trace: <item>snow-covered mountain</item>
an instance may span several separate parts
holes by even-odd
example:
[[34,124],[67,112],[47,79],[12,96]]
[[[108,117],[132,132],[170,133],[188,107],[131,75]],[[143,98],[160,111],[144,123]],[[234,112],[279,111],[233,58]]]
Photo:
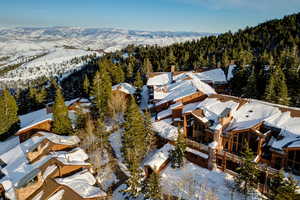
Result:
[[46,28],[0,28],[0,53],[3,54],[3,52],[11,53],[15,51],[35,50],[47,49],[58,46],[70,46],[82,49],[102,49],[108,51],[122,48],[130,44],[149,44],[168,45],[175,42],[179,42],[198,38],[210,34],[208,33],[180,32],[159,32],[141,31],[105,28],[90,28],[68,27],[48,27]]
[[[100,55],[99,50],[106,52],[112,52],[123,48],[130,44],[141,45],[152,45],[156,44],[162,46],[169,45],[173,43],[196,39],[205,36],[210,35],[210,33],[178,32],[158,32],[103,28],[58,27],[32,28],[19,28],[0,28],[0,79],[0,83],[14,81],[38,78],[42,76],[53,76],[59,74],[72,72],[73,65],[75,69],[85,63],[74,63],[69,61],[75,58],[95,54]],[[3,73],[1,70],[10,67],[15,64],[21,65]]]

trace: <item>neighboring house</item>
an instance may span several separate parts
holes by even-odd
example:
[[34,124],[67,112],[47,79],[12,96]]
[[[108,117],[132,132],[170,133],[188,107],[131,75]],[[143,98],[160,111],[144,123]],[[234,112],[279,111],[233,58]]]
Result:
[[[36,133],[38,131],[51,131],[52,117],[52,107],[49,103],[46,108],[42,109],[23,115],[19,116],[21,129],[15,134],[19,137],[21,143],[22,142],[26,140],[32,136],[32,134]],[[69,112],[69,116],[71,120],[75,120],[75,118],[74,113],[79,109],[83,112],[89,112],[89,108],[91,104],[88,99],[78,98],[68,101],[64,102],[68,108]]]
[[123,95],[127,98],[129,98],[132,94],[132,96],[135,95],[136,91],[136,88],[130,84],[128,83],[119,83],[119,84],[112,86],[112,94],[119,94]]
[[[169,144],[175,144],[178,133],[177,127],[182,127],[186,138],[188,147],[186,151],[186,158],[192,162],[204,167],[211,169],[220,169],[236,176],[236,170],[240,165],[242,161],[242,154],[247,144],[254,153],[255,157],[254,162],[258,163],[261,171],[260,183],[265,189],[265,183],[282,168],[296,175],[300,175],[300,109],[278,105],[256,100],[239,98],[231,96],[208,92],[205,98],[201,99],[194,97],[187,101],[182,101],[185,97],[200,91],[198,83],[203,87],[208,85],[209,74],[219,73],[217,71],[213,72],[208,71],[201,74],[184,72],[172,77],[173,82],[160,88],[162,93],[166,93],[165,95],[157,94],[153,96],[162,96],[153,106],[152,112],[157,113],[155,120],[152,125],[154,130],[160,138],[160,145]],[[157,167],[147,164],[145,169],[146,173],[159,171],[159,167],[164,166],[161,164]],[[193,90],[194,86],[198,86],[197,90]]]
[[[85,170],[89,170],[92,166],[87,162],[88,156],[81,148],[76,147],[80,141],[77,136],[61,136],[48,132],[38,132],[25,141],[13,147],[9,150],[1,155],[0,154],[1,168],[0,185],[2,197],[9,199],[47,199],[52,195],[57,192],[57,189],[63,189],[65,197],[73,197],[76,199],[95,199],[104,198],[106,194],[97,187],[93,186],[96,182],[92,174]],[[75,175],[73,174],[78,174],[78,179],[85,180],[85,179],[92,189],[90,194],[82,195],[79,190],[73,188],[59,182],[56,184],[52,184],[57,178],[64,177],[64,180]]]

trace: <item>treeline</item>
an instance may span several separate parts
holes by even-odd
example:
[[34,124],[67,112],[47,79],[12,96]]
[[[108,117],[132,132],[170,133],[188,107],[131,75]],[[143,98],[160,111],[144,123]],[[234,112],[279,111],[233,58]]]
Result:
[[121,51],[106,55],[121,67],[125,74],[125,81],[133,82],[138,73],[144,78],[146,73],[152,71],[170,71],[171,66],[175,65],[177,70],[197,70],[205,68],[211,68],[220,67],[227,73],[229,64],[236,64],[235,77],[230,84],[231,90],[233,95],[259,99],[287,105],[300,106],[300,85],[296,83],[300,81],[299,75],[300,63],[299,59],[300,19],[300,14],[296,14],[285,17],[280,20],[272,20],[252,28],[248,27],[235,33],[229,32],[215,36],[205,37],[199,40],[180,43],[165,47],[151,46],[129,46]]

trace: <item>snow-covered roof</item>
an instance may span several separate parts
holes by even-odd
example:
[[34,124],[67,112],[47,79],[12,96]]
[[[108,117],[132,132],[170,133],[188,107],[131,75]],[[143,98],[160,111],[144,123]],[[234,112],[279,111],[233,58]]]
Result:
[[224,71],[220,68],[216,68],[218,69],[214,69],[194,74],[202,81],[206,81],[216,83],[225,83],[227,82],[226,77]]
[[72,146],[70,145],[75,145],[79,143],[80,141],[80,139],[76,136],[65,136],[59,135],[49,132],[40,131],[37,133],[43,136],[52,142],[56,144],[68,145]]
[[70,176],[63,178],[56,178],[55,181],[60,184],[63,185],[67,186],[84,198],[92,198],[103,197],[107,194],[98,187],[94,186],[96,184],[96,180],[92,174],[87,170],[83,170],[71,176]]
[[168,95],[162,99],[156,104],[159,105],[160,105],[164,103],[172,101],[176,101],[183,98],[193,94],[197,92],[197,88],[194,86],[190,80],[183,82],[175,88],[171,90],[169,90]]
[[157,115],[157,119],[160,120],[164,118],[169,117],[172,115],[172,111],[169,107],[169,109],[164,110],[158,113]]
[[65,192],[62,188],[61,190],[60,190],[48,198],[48,200],[61,200],[62,199]]
[[152,86],[160,86],[168,84],[172,81],[172,73],[170,72],[162,72],[164,73],[159,73],[155,74],[152,76],[148,78],[147,85]]
[[200,80],[199,77],[197,75],[191,74],[190,77],[191,75],[193,85],[199,90],[197,91],[200,91],[205,94],[209,95],[214,94],[216,94],[215,90],[210,86],[202,81],[200,77]]
[[128,83],[119,83],[119,84],[112,86],[112,90],[114,91],[116,90],[121,91],[127,94],[132,95],[136,92],[136,88],[130,84]]
[[279,140],[274,139],[271,146],[275,149],[281,150],[290,146],[294,147],[299,143],[297,142],[300,138],[300,116],[292,116],[292,112],[296,112],[299,113],[299,108],[291,108],[284,106],[269,103],[256,100],[251,100],[241,106],[237,111],[233,113],[234,119],[230,125],[229,124],[228,130],[242,130],[250,128],[260,123],[263,123],[268,126],[273,127],[280,129],[280,134],[283,138]]
[[46,109],[46,108],[31,112],[24,115],[19,116],[20,120],[20,125],[21,129],[18,131],[21,131],[27,128],[35,125],[44,121],[48,120],[52,120],[52,113],[48,113]]
[[53,157],[54,157],[61,162],[66,165],[89,165],[89,163],[85,162],[89,157],[88,156],[83,149],[82,149],[78,147],[69,152],[62,151],[56,152],[54,152],[50,155]]
[[[6,181],[9,181],[13,187],[20,187],[24,185],[34,177],[39,172],[39,168],[52,158],[55,158],[63,163],[67,165],[89,165],[85,162],[88,158],[84,151],[78,147],[72,151],[68,152],[56,152],[51,154],[45,155],[38,160],[31,164],[27,158],[27,153],[32,151],[39,144],[45,139],[52,139],[54,138],[49,136],[53,133],[47,133],[46,136],[40,136],[36,135],[32,137],[24,142],[17,145],[11,149],[4,153],[0,155],[0,158],[6,165],[1,168],[1,172],[5,175],[0,181],[1,184]],[[72,141],[74,136],[58,136],[54,141],[58,138],[63,137],[69,145],[69,141]],[[67,137],[71,138],[68,141]],[[63,140],[59,140],[59,142]]]
[[207,98],[203,101],[198,104],[197,108],[199,108],[202,110],[205,117],[210,120],[217,121],[220,115],[224,110],[224,109],[229,108],[234,112],[237,108],[239,105],[240,104],[236,102],[231,100],[225,101],[221,101],[219,98],[212,96],[214,98],[209,97]]
[[152,168],[152,170],[157,171],[158,171],[163,164],[168,160],[170,151],[174,149],[174,146],[168,143],[154,153],[154,155],[145,162],[144,166],[148,166]]
[[162,137],[169,140],[174,141],[177,139],[178,135],[178,128],[169,124],[167,121],[168,120],[160,120],[162,121],[153,122],[152,124],[153,130],[159,134]]
[[182,112],[183,114],[192,112],[193,110],[194,112],[195,108],[196,110],[199,104],[199,102],[194,102],[196,103],[192,103],[184,105]]
[[[48,113],[46,108],[45,108],[32,112],[19,116],[20,120],[20,125],[21,129],[17,132],[21,132],[21,131],[31,127],[48,120],[52,120],[53,115],[52,113]],[[67,101],[65,101],[65,105],[68,106],[69,106],[78,101],[80,101],[80,99],[78,98]]]
[[6,165],[1,170],[5,175],[6,176],[2,179],[0,181],[2,184],[2,180],[9,179],[7,180],[11,181],[13,186],[15,187],[19,187],[21,186],[36,175],[38,171],[37,169],[41,166],[51,158],[51,156],[45,156],[43,157],[39,160],[34,163],[30,164],[29,163],[27,159],[26,153],[30,151],[34,145],[35,146],[42,141],[42,137],[35,136],[31,138],[20,144],[16,146],[12,149],[8,151],[1,155],[0,154],[0,158]]
[[208,159],[209,158],[208,154],[203,153],[199,151],[195,150],[191,148],[187,147],[186,150],[186,151],[194,154],[205,159]]

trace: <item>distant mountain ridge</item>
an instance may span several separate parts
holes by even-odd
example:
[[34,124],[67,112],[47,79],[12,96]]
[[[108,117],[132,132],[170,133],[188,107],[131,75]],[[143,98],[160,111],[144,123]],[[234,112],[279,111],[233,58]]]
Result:
[[71,27],[18,27],[16,28],[0,28],[0,83],[20,82],[21,81],[27,83],[27,80],[33,80],[45,76],[49,77],[71,73],[75,70],[80,69],[83,63],[74,65],[73,60],[81,57],[91,55],[96,53],[100,55],[104,52],[113,52],[124,48],[131,44],[136,45],[152,45],[165,46],[186,41],[198,39],[204,36],[213,35],[209,33],[181,32],[159,31],[149,31],[131,30],[111,28],[93,28]]
[[180,31],[182,32],[164,31],[150,31],[136,30],[132,30],[113,28],[93,28],[71,27],[17,27],[15,28],[0,28],[0,36],[9,36],[12,32],[16,36],[20,35],[21,36],[28,36],[33,34],[31,33],[39,33],[35,36],[49,36],[72,37],[80,37],[95,36],[99,36],[105,34],[127,34],[130,36],[134,36],[155,37],[153,36],[160,37],[199,37],[213,34],[212,33],[204,32],[186,32]]

